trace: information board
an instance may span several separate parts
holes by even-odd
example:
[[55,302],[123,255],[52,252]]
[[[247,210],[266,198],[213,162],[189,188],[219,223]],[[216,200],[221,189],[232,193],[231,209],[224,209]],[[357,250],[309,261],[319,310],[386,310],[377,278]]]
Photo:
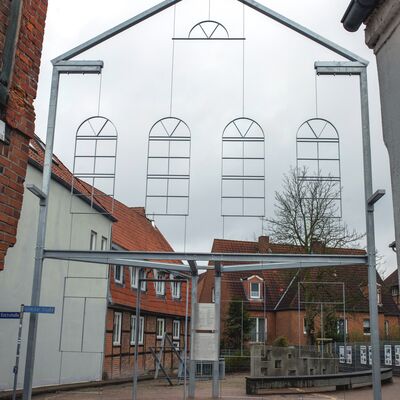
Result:
[[345,353],[344,346],[339,346],[339,362],[341,363],[345,363]]
[[371,346],[368,346],[369,352],[369,364],[372,365],[372,350]]
[[198,332],[195,334],[194,351],[194,357],[191,359],[202,361],[218,361],[219,357],[218,358],[217,343],[217,337],[215,333]]
[[366,365],[367,363],[367,346],[360,346],[360,362],[362,365]]
[[384,355],[385,365],[392,365],[392,346],[390,345],[384,345]]
[[197,311],[196,330],[205,331],[215,331],[215,303],[198,303],[197,307]]
[[395,345],[395,366],[400,366],[400,345]]
[[352,364],[352,346],[346,346],[346,364]]

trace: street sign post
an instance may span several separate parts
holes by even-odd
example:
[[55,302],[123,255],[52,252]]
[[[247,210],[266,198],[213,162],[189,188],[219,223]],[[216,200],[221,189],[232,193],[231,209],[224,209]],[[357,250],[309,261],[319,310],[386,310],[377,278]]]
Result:
[[18,377],[19,363],[20,358],[21,342],[23,322],[24,313],[45,314],[55,314],[55,307],[47,306],[26,306],[22,304],[19,312],[9,312],[11,311],[0,312],[0,319],[19,319],[19,326],[17,340],[16,360],[15,365],[13,369],[14,378],[13,389],[12,400],[16,400],[16,394]]
[[20,312],[0,312],[0,319],[19,319],[20,317]]
[[24,311],[25,313],[44,314],[54,314],[55,312],[55,307],[41,306],[24,306]]

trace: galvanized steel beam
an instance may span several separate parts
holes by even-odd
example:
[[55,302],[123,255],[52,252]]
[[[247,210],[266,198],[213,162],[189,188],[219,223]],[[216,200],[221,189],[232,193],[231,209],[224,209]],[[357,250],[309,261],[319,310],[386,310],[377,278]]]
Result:
[[52,60],[52,63],[55,64],[63,60],[68,60],[79,55],[84,52],[108,40],[117,35],[159,13],[176,4],[182,0],[166,0],[151,8],[137,15],[114,27],[102,33],[87,41],[59,56]]
[[[345,58],[351,61],[357,61],[364,65],[368,65],[368,61],[354,53],[331,41],[303,26],[259,3],[253,0],[237,0],[240,2],[290,29]],[[115,36],[161,12],[178,3],[183,0],[166,0],[151,8],[104,32],[59,56],[52,60],[53,65],[62,60],[69,60]]]
[[[310,262],[315,263],[328,263],[340,265],[347,264],[345,265],[365,264],[368,260],[366,255],[302,254],[288,254],[232,253],[219,253],[155,252],[125,251],[101,251],[79,250],[54,250],[46,249],[44,252],[44,258],[52,259],[80,261],[81,260],[88,261],[94,259],[96,263],[110,264],[112,260],[118,260],[119,264],[131,261],[136,262],[139,260],[153,260],[198,261],[219,262],[223,263],[230,262],[262,262],[266,263],[271,262],[300,263]],[[167,266],[176,267],[171,264],[167,264]],[[210,269],[206,267],[200,269]],[[165,268],[163,263],[162,268]]]
[[294,31],[328,49],[351,61],[357,61],[366,66],[369,62],[356,54],[333,42],[305,27],[276,12],[254,0],[237,0],[240,2],[268,17],[278,22],[288,28]]

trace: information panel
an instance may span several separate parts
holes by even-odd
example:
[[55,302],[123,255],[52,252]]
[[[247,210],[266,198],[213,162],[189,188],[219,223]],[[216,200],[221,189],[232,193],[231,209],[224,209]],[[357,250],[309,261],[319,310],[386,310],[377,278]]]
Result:
[[392,365],[392,346],[390,345],[384,345],[384,355],[385,365]]
[[346,346],[346,364],[352,364],[352,346]]
[[360,345],[360,362],[362,365],[366,365],[367,363],[367,346],[362,345],[361,347]]
[[400,345],[395,345],[395,366],[400,366]]
[[369,356],[369,364],[372,365],[372,350],[371,346],[368,346]]
[[197,306],[197,317],[196,330],[205,331],[215,331],[215,303],[199,303]]
[[215,333],[196,332],[195,336],[194,351],[194,360],[209,361],[218,361],[219,357],[218,358],[217,343],[217,337]]
[[339,346],[339,362],[341,363],[345,363],[345,350],[344,346]]

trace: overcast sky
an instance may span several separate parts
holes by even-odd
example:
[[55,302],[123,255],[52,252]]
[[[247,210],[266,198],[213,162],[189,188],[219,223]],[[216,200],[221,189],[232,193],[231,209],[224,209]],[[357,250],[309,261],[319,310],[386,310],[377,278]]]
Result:
[[[101,80],[100,114],[110,118],[117,127],[119,135],[116,189],[116,197],[130,206],[145,206],[147,147],[149,130],[157,120],[170,115],[171,98],[172,36],[184,37],[196,23],[208,18],[208,0],[185,0],[176,6],[176,20],[174,29],[174,8],[170,9],[81,55],[77,59],[103,59],[105,64]],[[186,251],[210,251],[213,238],[222,238],[222,221],[220,208],[221,164],[221,138],[224,127],[233,119],[242,116],[242,97],[243,54],[241,41],[175,41],[174,82],[172,94],[172,116],[183,119],[190,127],[192,139],[190,214],[187,220]],[[266,172],[266,215],[273,216],[275,190],[280,190],[283,175],[296,163],[296,131],[305,120],[316,117],[315,74],[313,66],[315,61],[338,61],[342,58],[250,9],[245,8],[245,78],[244,115],[257,121],[265,132]],[[261,0],[262,3],[345,47],[370,61],[369,78],[374,189],[383,188],[388,193],[376,206],[376,229],[377,249],[384,257],[385,267],[389,272],[395,268],[395,257],[388,245],[394,238],[393,217],[387,152],[382,139],[378,81],[374,54],[365,46],[363,30],[352,35],[345,31],[339,22],[350,0]],[[45,140],[51,72],[51,59],[113,26],[158,3],[151,0],[117,0],[111,3],[106,0],[50,0],[45,36],[38,95],[36,102],[37,134]],[[343,201],[343,217],[349,226],[361,232],[365,231],[364,200],[362,176],[361,130],[358,79],[354,77],[318,77],[317,82],[318,116],[329,120],[337,127],[340,137]],[[84,119],[98,114],[100,78],[92,75],[80,76],[64,76],[61,83],[56,133],[55,152],[68,166],[72,166],[76,128]],[[235,0],[211,0],[211,19],[219,21],[227,28],[231,37],[243,37],[243,5]],[[252,240],[261,234],[262,224],[258,218],[225,218],[225,238]],[[180,217],[156,217],[156,223],[176,250],[184,250],[184,219]]]

